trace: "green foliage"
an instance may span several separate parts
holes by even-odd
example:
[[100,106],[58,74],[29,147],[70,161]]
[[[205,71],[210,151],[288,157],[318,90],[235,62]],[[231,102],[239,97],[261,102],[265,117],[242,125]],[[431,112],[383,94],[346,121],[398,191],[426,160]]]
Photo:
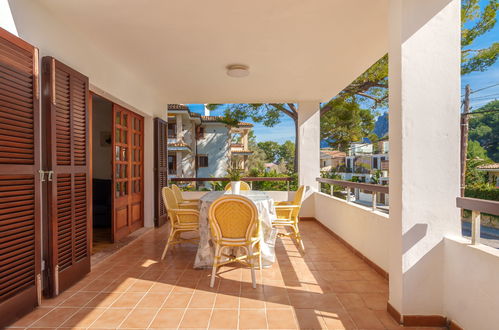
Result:
[[275,163],[278,161],[279,157],[279,152],[280,146],[277,142],[273,141],[267,141],[263,142],[259,142],[257,145],[265,154],[266,160],[267,162],[271,162]]
[[372,132],[374,128],[374,116],[369,109],[361,109],[358,103],[352,100],[348,101],[342,98],[337,98],[330,102],[332,106],[331,110],[325,113],[321,119],[321,139],[326,141],[331,147],[343,151],[347,150],[351,142],[360,140],[365,137],[375,140],[376,136]]
[[230,166],[229,166],[227,170],[227,176],[225,176],[231,180],[229,181],[241,181],[241,179],[243,176],[243,171],[242,171],[238,168]]
[[[278,173],[275,171],[271,171],[267,172],[256,169],[252,169],[249,173],[249,177],[291,177],[293,178],[289,185],[289,190],[296,190],[298,187],[298,180],[296,172],[292,174]],[[252,183],[253,190],[270,191],[286,191],[288,188],[288,183],[285,181],[260,181],[258,182],[256,181]]]
[[474,198],[490,200],[499,201],[499,188],[494,187],[492,184],[484,183],[480,184],[478,184],[468,187],[465,188],[465,197],[469,197]]
[[227,184],[226,182],[218,181],[212,181],[211,183],[210,181],[211,189],[212,190],[217,191],[221,191],[225,190],[225,185]]
[[382,171],[380,170],[374,170],[373,175],[371,179],[371,183],[376,184],[380,184],[380,179],[382,175]]
[[488,47],[480,49],[473,49],[469,48],[478,37],[490,31],[495,25],[497,21],[498,0],[489,0],[487,4],[482,9],[480,5],[480,0],[462,0],[461,13],[461,45],[463,49],[462,54],[462,61],[461,68],[462,74],[467,74],[474,71],[484,71],[496,62],[499,52],[499,42],[495,42]]
[[[328,194],[332,193],[331,192],[331,186],[333,187],[333,196],[334,196],[345,199],[345,196],[344,196],[340,193],[343,189],[343,187],[338,185],[332,185],[326,183],[322,183],[321,186],[321,192]],[[341,175],[337,174],[334,170],[332,171],[322,171],[320,176],[322,177],[320,178],[326,178],[330,179],[341,180]]]
[[487,182],[487,174],[483,171],[479,171],[476,167],[490,163],[491,162],[486,160],[480,159],[470,159],[466,161],[466,166],[465,183],[466,187],[469,187],[477,185],[484,184]]
[[482,147],[478,141],[470,140],[468,141],[467,150],[467,159],[474,159],[489,160],[486,150]]
[[286,140],[283,144],[279,146],[278,153],[278,163],[284,163],[288,172],[293,172],[294,170],[295,158],[295,145],[292,141]]
[[[469,126],[469,136],[470,140],[478,141],[481,146],[485,149],[489,158],[496,162],[499,162],[499,99],[488,103],[475,111],[477,113],[470,115]],[[480,113],[478,112],[488,111],[485,113]]]
[[256,139],[253,131],[250,131],[248,138],[248,149],[254,152],[248,157],[248,168],[251,169],[255,168],[262,171],[264,170],[264,165],[266,161],[266,155],[264,151],[260,148],[259,148],[257,142],[256,144]]

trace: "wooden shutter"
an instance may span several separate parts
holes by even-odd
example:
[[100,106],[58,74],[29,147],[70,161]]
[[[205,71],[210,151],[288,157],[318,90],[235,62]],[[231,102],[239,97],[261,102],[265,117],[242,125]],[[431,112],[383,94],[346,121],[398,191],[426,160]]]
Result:
[[143,165],[143,158],[144,154],[143,141],[144,137],[143,133],[144,125],[143,117],[140,116],[116,104],[113,104],[113,133],[112,137],[113,159],[113,221],[112,225],[113,231],[113,240],[117,241],[125,237],[132,232],[142,227],[144,223],[143,218],[144,207],[143,202],[144,198],[143,189],[144,180]]
[[167,142],[168,126],[167,122],[159,118],[154,118],[154,144],[155,142],[154,151],[155,149],[154,159],[155,163],[154,167],[155,171],[154,173],[155,177],[154,179],[155,187],[155,225],[158,227],[163,225],[166,221],[167,215],[161,192],[163,187],[167,186],[168,167],[167,146]]
[[91,223],[91,204],[92,198],[90,145],[91,135],[88,106],[89,94],[87,77],[51,57],[43,57],[43,63],[44,73],[43,78],[44,104],[47,126],[47,141],[48,167],[53,172],[50,176],[48,190],[49,233],[51,284],[52,294],[57,295],[79,280],[90,271]]
[[40,163],[39,129],[40,125],[38,75],[38,54],[37,49],[6,31],[0,28],[0,329],[9,322],[34,308],[38,303],[41,296],[40,277],[40,190],[41,186],[38,174]]

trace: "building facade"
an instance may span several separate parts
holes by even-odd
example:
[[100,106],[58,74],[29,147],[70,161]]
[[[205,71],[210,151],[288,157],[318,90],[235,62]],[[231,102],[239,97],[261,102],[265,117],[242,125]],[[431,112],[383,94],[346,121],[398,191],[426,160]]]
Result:
[[233,127],[226,124],[220,116],[210,116],[209,111],[205,111],[205,116],[190,111],[187,105],[171,104],[168,107],[168,174],[170,178],[193,178],[222,177],[226,176],[228,165],[246,170],[248,157],[252,154],[248,146],[248,137],[253,125],[249,123],[240,122],[237,126]]

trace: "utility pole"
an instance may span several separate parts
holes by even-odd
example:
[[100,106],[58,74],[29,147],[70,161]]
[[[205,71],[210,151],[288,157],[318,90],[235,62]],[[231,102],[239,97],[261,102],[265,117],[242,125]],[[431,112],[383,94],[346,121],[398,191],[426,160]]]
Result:
[[470,99],[471,89],[468,83],[465,88],[465,94],[463,103],[464,107],[463,111],[461,115],[461,174],[460,187],[461,197],[464,197],[465,185],[466,163],[467,150],[468,140],[469,121]]

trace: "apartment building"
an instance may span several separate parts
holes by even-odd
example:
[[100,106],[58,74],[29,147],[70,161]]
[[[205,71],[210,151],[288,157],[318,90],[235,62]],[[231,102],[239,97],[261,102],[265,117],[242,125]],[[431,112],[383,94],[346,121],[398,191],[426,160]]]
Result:
[[204,116],[190,111],[188,106],[181,104],[169,104],[168,109],[168,174],[170,178],[179,177],[222,177],[226,175],[229,164],[246,170],[248,157],[252,154],[248,145],[248,137],[253,125],[249,123],[241,122],[235,127],[227,125],[220,116],[211,116],[206,109]]

